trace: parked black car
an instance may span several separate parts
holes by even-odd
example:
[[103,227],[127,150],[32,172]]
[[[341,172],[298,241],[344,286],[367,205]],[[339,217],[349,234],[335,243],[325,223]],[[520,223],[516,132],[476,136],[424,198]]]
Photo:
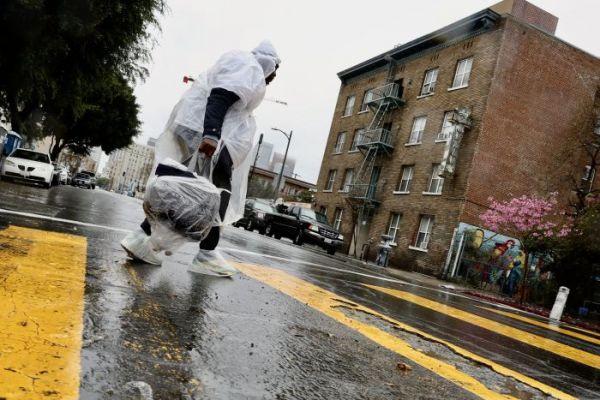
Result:
[[244,217],[233,224],[236,227],[242,227],[249,231],[258,230],[260,234],[265,234],[267,224],[272,221],[274,215],[278,214],[277,210],[267,201],[258,199],[248,199],[245,204]]
[[336,250],[343,245],[343,236],[329,224],[325,215],[303,207],[295,207],[285,210],[283,206],[277,210],[281,212],[274,216],[271,221],[267,223],[265,230],[266,235],[278,238],[285,237],[292,239],[294,243],[301,246],[305,243],[316,245],[324,249],[331,255],[335,254]]

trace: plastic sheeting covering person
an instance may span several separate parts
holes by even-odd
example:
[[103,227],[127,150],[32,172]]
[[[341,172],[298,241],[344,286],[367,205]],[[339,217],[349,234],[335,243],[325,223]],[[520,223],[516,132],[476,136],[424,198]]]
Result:
[[219,210],[220,202],[220,190],[205,177],[188,171],[185,166],[170,159],[166,159],[156,168],[156,175],[152,177],[147,186],[143,204],[144,211],[152,228],[150,241],[155,249],[166,250],[174,250],[188,241],[201,241],[213,226],[220,224]]
[[[192,85],[173,109],[165,130],[156,143],[156,157],[159,162],[167,158],[182,160],[190,156],[192,151],[196,151],[200,142],[208,96],[213,88],[222,88],[236,94],[241,99],[231,106],[224,119],[220,138],[222,145],[226,146],[233,162],[232,191],[227,212],[222,223],[229,224],[243,217],[248,175],[252,161],[252,145],[256,127],[255,119],[252,114],[264,98],[266,87],[265,77],[273,73],[280,61],[275,50],[270,42],[264,41],[251,52],[230,51],[219,58],[213,67],[198,76]],[[184,127],[200,133],[197,137],[198,142],[182,146],[175,133],[177,127]]]

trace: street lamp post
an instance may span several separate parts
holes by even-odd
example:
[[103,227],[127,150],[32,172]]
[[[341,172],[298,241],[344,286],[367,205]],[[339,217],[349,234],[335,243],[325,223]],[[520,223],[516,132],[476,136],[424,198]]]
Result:
[[277,184],[274,190],[274,200],[277,200],[277,197],[279,193],[279,186],[280,186],[283,175],[288,152],[292,137],[293,131],[290,131],[289,134],[280,129],[276,128],[273,127],[272,130],[281,132],[287,139],[288,140],[281,168],[280,173],[278,177]]

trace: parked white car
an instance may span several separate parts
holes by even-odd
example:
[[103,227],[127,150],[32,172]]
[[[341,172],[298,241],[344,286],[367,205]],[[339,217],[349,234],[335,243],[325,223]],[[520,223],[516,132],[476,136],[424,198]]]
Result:
[[21,180],[40,184],[47,188],[51,187],[54,169],[48,154],[33,151],[25,149],[15,149],[3,162],[0,171],[0,177],[3,179],[8,179]]
[[53,181],[53,185],[67,185],[69,180],[69,176],[68,171],[66,167],[62,165],[54,165]]

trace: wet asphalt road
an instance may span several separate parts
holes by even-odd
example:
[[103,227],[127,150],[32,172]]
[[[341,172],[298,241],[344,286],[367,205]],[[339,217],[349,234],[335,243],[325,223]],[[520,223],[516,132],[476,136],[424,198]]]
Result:
[[[209,277],[188,272],[188,264],[195,254],[195,244],[188,244],[158,267],[130,263],[118,242],[143,219],[141,201],[102,191],[63,187],[48,189],[0,182],[0,285],[11,247],[2,242],[2,230],[10,233],[12,226],[85,238],[85,273],[83,299],[83,330],[80,347],[75,349],[80,367],[79,396],[83,399],[118,399],[131,398],[125,388],[128,382],[142,381],[151,386],[154,399],[345,399],[600,398],[600,334],[581,332],[569,327],[550,328],[543,319],[505,309],[495,309],[492,305],[415,282],[400,281],[340,257],[331,257],[316,249],[297,246],[240,229],[226,228],[220,245],[229,260],[238,264],[242,273],[231,279]],[[15,390],[7,377],[20,372],[6,362],[7,348],[0,346],[0,399],[27,398],[67,399],[60,384],[37,397],[26,386]],[[28,375],[34,387],[44,381],[43,370],[37,375]],[[21,329],[14,326],[4,326],[0,313],[0,332]],[[41,260],[39,269],[52,269]]]

